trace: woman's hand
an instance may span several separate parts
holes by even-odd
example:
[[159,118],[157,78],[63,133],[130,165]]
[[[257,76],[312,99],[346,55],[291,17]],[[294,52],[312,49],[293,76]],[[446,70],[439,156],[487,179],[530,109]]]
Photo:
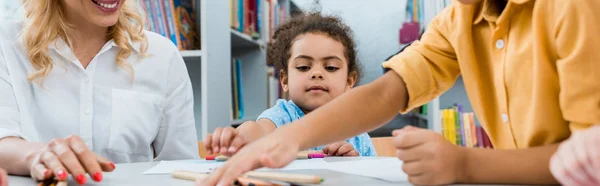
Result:
[[33,178],[37,180],[43,180],[55,177],[59,180],[63,181],[68,179],[68,174],[71,174],[78,184],[86,184],[87,178],[84,173],[88,173],[94,181],[99,182],[103,179],[102,171],[109,172],[115,170],[115,165],[105,158],[101,157],[88,149],[86,145],[79,136],[72,135],[65,138],[57,138],[53,140],[42,150],[34,155],[30,163],[30,173]]
[[550,163],[550,168],[553,175],[561,184],[568,185],[596,185],[600,184],[600,125],[598,125],[587,129],[589,130],[573,133],[569,139],[562,143],[557,151],[553,156]]
[[7,173],[4,169],[0,168],[0,186],[8,186],[8,177]]

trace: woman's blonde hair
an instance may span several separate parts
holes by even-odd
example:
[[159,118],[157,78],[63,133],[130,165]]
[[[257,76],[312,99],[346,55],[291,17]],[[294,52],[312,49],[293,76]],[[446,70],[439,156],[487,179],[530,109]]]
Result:
[[[63,39],[68,46],[72,48],[72,44],[68,34],[73,30],[64,18],[65,12],[61,6],[62,0],[22,0],[25,11],[25,25],[23,30],[22,39],[24,45],[28,52],[28,56],[31,64],[36,71],[28,75],[28,80],[33,81],[38,81],[43,84],[44,79],[51,71],[53,67],[53,62],[49,55],[49,46],[57,39]],[[140,42],[142,56],[144,56],[148,46],[148,42],[144,33],[145,23],[143,12],[136,8],[138,0],[126,0],[120,10],[120,14],[117,23],[108,29],[108,36],[113,39],[116,44],[120,49],[116,58],[116,64],[120,67],[128,70],[133,77],[133,68],[125,61],[131,54],[134,47],[130,44],[129,40],[136,42]]]

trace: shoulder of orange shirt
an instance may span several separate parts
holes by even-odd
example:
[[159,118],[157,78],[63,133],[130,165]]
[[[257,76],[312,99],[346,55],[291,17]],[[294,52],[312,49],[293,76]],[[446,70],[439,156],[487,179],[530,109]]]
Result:
[[445,138],[452,143],[456,145],[467,147],[493,148],[488,136],[484,129],[480,126],[475,123],[475,117],[474,113],[470,112],[463,112],[462,105],[456,103],[453,107],[441,110],[442,133]]

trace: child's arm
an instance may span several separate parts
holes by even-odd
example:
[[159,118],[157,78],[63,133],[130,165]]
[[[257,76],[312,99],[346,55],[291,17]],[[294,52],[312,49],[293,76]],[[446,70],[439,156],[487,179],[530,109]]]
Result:
[[214,154],[218,153],[229,156],[234,154],[241,148],[245,145],[258,139],[274,131],[276,128],[275,124],[269,119],[261,119],[256,122],[250,121],[245,122],[237,128],[235,129],[231,127],[221,128],[216,128],[214,132],[206,136],[204,142],[205,147],[207,150],[208,154]]

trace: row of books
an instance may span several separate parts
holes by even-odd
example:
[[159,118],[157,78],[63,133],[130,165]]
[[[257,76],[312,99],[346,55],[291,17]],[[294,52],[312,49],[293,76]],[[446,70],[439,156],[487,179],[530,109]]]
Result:
[[244,107],[242,84],[242,73],[241,60],[234,58],[232,60],[231,70],[232,88],[232,117],[234,120],[238,120],[243,118],[244,116]]
[[231,28],[255,38],[260,38],[264,22],[262,21],[268,21],[268,29],[264,36],[271,36],[267,33],[273,33],[273,31],[285,18],[286,14],[283,6],[281,6],[278,0],[230,0],[230,24]]
[[195,5],[195,0],[139,0],[140,4],[146,14],[147,29],[168,38],[181,50],[192,50],[200,48],[200,35],[198,30],[196,14],[194,9]]
[[470,112],[463,112],[462,105],[457,104],[451,108],[444,109],[441,111],[442,133],[445,138],[452,143],[456,145],[467,147],[494,148],[492,145],[488,135],[482,127],[477,125],[476,122],[474,113]]

